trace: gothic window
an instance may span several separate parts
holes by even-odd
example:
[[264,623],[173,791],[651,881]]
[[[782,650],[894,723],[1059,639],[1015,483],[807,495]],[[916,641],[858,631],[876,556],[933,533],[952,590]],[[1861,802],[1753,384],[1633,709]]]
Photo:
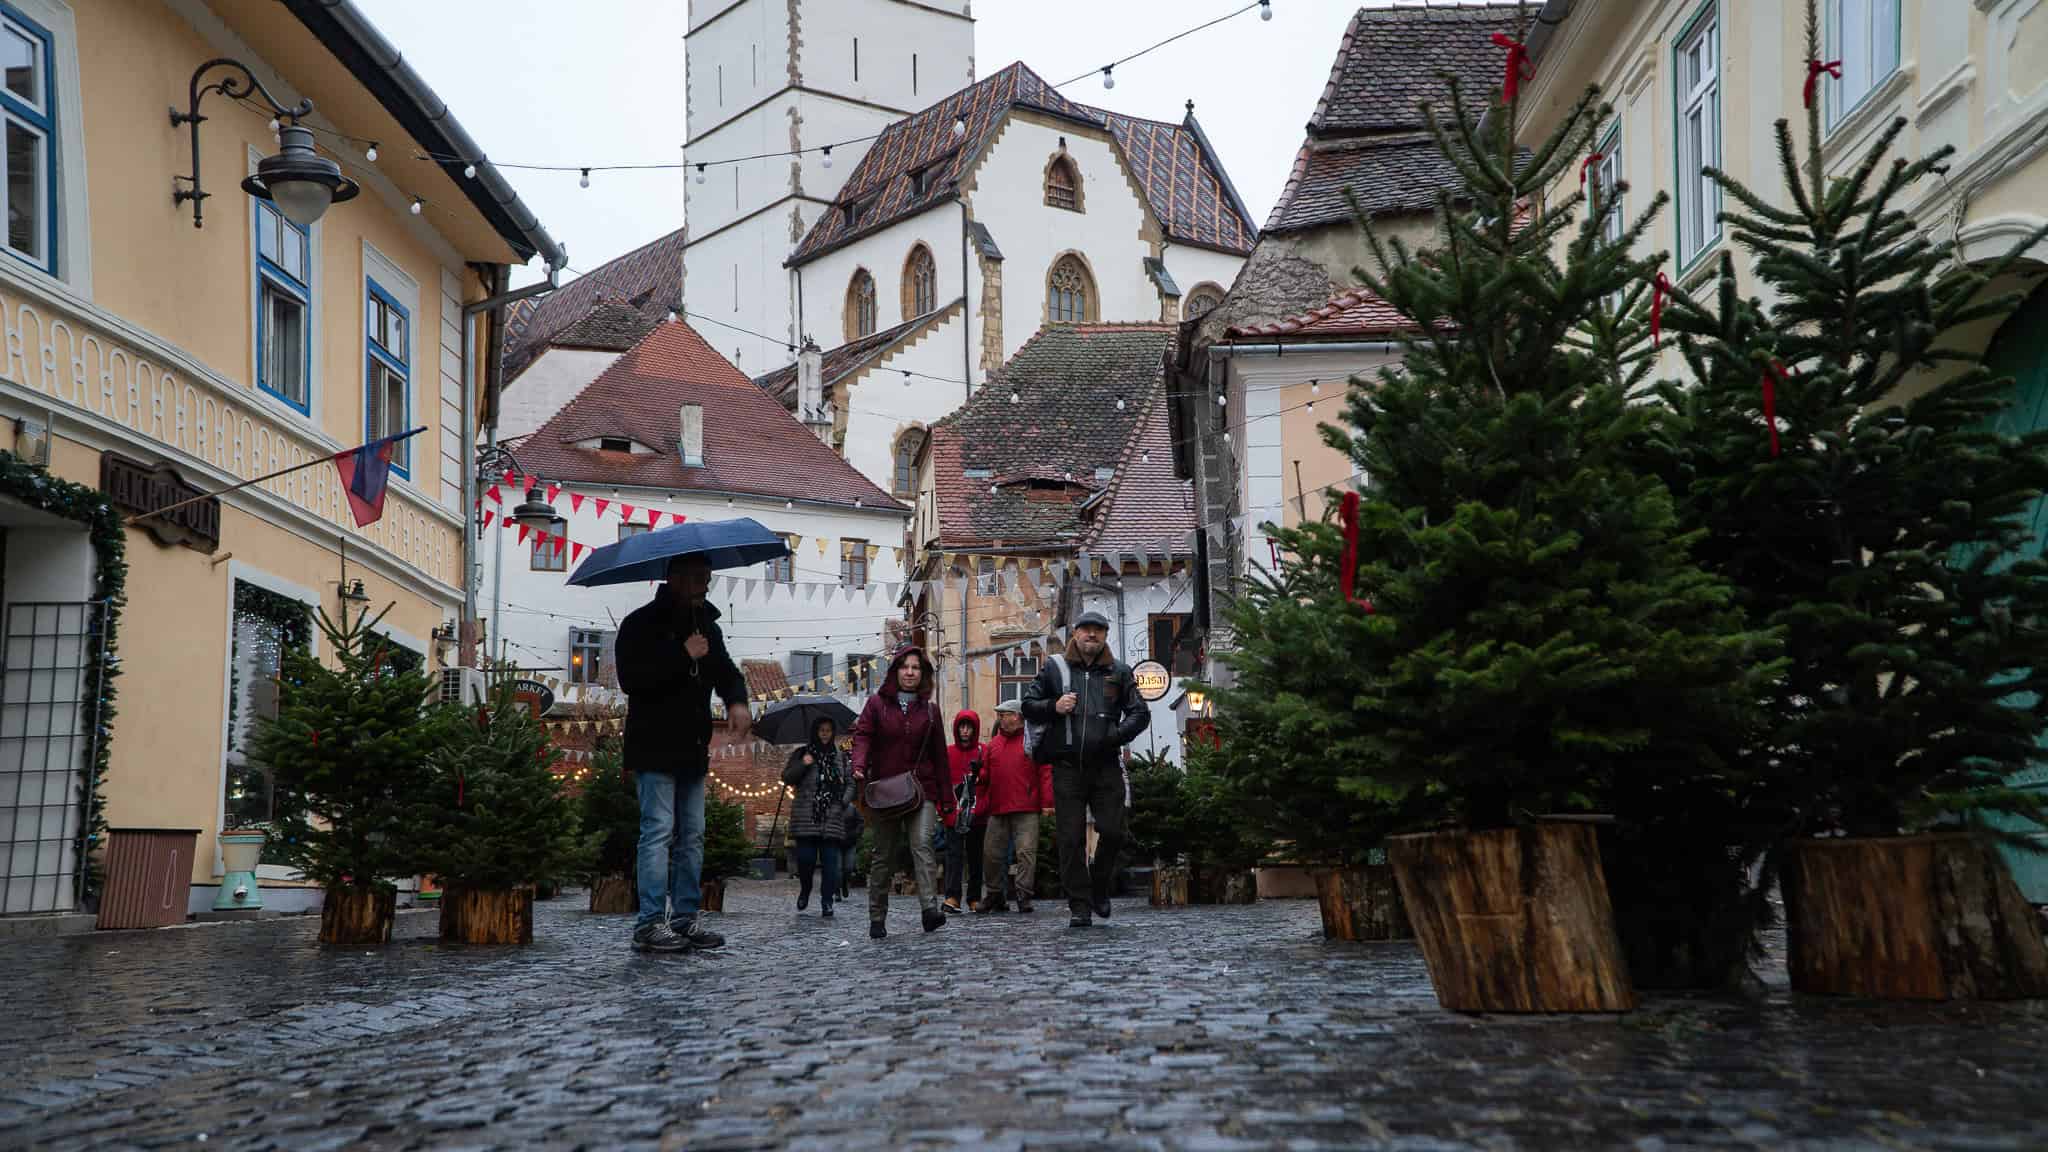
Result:
[[845,333],[848,340],[858,339],[872,334],[876,329],[876,287],[872,276],[865,268],[856,270],[848,288],[845,310]]
[[904,430],[896,441],[893,458],[892,495],[907,499],[915,496],[916,480],[916,460],[923,443],[924,431],[918,427]]
[[1078,171],[1070,157],[1062,153],[1054,156],[1047,166],[1045,176],[1045,202],[1048,206],[1081,212],[1081,183]]
[[1206,283],[1198,286],[1189,293],[1184,303],[1184,319],[1191,319],[1205,314],[1221,303],[1222,293],[1215,285]]
[[1047,320],[1051,323],[1081,323],[1093,320],[1096,306],[1094,285],[1086,266],[1077,255],[1069,254],[1056,261],[1048,275]]
[[902,291],[904,320],[928,313],[936,307],[936,262],[928,247],[920,243],[913,248],[905,263]]

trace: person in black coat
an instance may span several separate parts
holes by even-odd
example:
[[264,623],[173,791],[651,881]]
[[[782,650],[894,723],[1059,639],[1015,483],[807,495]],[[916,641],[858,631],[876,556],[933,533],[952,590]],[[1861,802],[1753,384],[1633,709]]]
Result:
[[718,625],[718,609],[706,602],[712,569],[702,557],[677,557],[668,567],[666,583],[654,600],[629,614],[620,626],[616,643],[616,670],[629,704],[624,733],[623,768],[637,778],[642,821],[636,866],[639,910],[632,941],[637,950],[670,952],[721,946],[724,938],[704,927],[699,916],[704,835],[704,798],[714,724],[710,701],[714,690],[725,702],[731,740],[744,740],[751,726],[744,679],[728,652]]
[[[1038,763],[1051,765],[1061,878],[1070,906],[1072,928],[1088,927],[1092,915],[1110,918],[1110,896],[1123,840],[1126,795],[1122,759],[1123,749],[1149,726],[1150,710],[1137,692],[1131,669],[1107,651],[1108,620],[1097,612],[1086,612],[1078,619],[1064,655],[1065,678],[1058,658],[1045,660],[1036,678],[1024,688],[1021,709],[1026,720],[1045,726],[1034,753]],[[1098,839],[1091,872],[1086,854],[1086,815],[1092,811]]]

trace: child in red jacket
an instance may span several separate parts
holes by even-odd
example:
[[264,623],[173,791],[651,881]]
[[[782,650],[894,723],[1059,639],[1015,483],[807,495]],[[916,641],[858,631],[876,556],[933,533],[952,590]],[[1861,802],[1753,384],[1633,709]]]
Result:
[[[949,914],[958,914],[980,900],[983,887],[983,835],[986,825],[980,794],[984,788],[979,716],[974,711],[964,710],[957,714],[953,725],[954,739],[948,750],[951,805],[942,807],[941,818],[946,829],[945,863],[943,889],[946,895],[942,908]],[[967,883],[965,906],[961,901],[963,872]]]
[[1039,765],[1025,748],[1023,716],[1017,701],[1007,701],[997,706],[997,731],[982,750],[983,772],[979,809],[985,816],[983,871],[988,881],[987,895],[974,909],[981,913],[1005,910],[1002,879],[1005,857],[1014,849],[1015,860],[1009,876],[1018,912],[1031,913],[1041,813],[1052,810],[1053,797],[1050,765]]

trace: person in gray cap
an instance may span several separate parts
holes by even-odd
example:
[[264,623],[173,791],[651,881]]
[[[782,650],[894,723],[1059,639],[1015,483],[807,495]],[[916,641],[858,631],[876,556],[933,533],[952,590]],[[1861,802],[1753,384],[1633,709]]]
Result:
[[[1065,653],[1046,660],[1023,694],[1022,709],[1026,721],[1043,726],[1032,751],[1038,763],[1050,765],[1055,805],[1060,872],[1071,912],[1070,927],[1089,927],[1092,916],[1111,916],[1110,895],[1124,835],[1125,799],[1122,750],[1148,727],[1149,709],[1137,693],[1131,669],[1108,652],[1109,621],[1098,612],[1087,611],[1075,623]],[[1092,812],[1098,839],[1091,869],[1086,854],[1086,815]]]

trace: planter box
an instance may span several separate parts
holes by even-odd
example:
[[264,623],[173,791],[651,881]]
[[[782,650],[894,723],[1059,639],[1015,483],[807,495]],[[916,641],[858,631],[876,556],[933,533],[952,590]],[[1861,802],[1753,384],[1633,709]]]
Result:
[[524,945],[532,943],[534,890],[529,884],[505,889],[486,889],[452,886],[446,890],[440,908],[439,937],[442,942],[475,945]]
[[1152,874],[1150,904],[1156,907],[1180,907],[1190,904],[1190,876],[1187,867],[1173,866],[1156,868]]
[[1401,900],[1392,865],[1380,864],[1348,869],[1319,869],[1314,876],[1325,939],[1345,941],[1380,941],[1414,938]]
[[1718,827],[1654,826],[1600,825],[1597,837],[1617,932],[1636,990],[1724,990],[1736,987],[1749,975],[1751,950],[1761,915],[1746,868],[1734,855]]
[[2014,999],[2048,997],[2048,954],[2038,917],[2024,900],[1996,848],[1960,831],[1904,837],[1801,840],[1786,845],[1783,887],[1791,984],[1796,991],[1899,999]]
[[1190,898],[1192,903],[1203,905],[1233,905],[1255,903],[1258,898],[1256,874],[1249,870],[1230,871],[1222,869],[1197,868],[1193,870]]
[[1400,895],[1421,946],[1440,1005],[1452,1012],[1628,1012],[1636,998],[1619,945],[1593,827],[1583,823],[1547,823],[1510,829],[1412,834],[1389,838],[1386,849],[1398,880]]
[[597,877],[591,886],[589,911],[593,914],[632,914],[637,912],[637,888],[634,878],[617,874]]
[[1262,900],[1279,899],[1319,899],[1320,870],[1293,863],[1277,863],[1260,866],[1256,872],[1258,897]]
[[718,879],[703,881],[700,887],[700,910],[708,912],[724,912],[725,881]]
[[325,946],[345,948],[381,947],[389,941],[396,905],[396,892],[392,888],[344,886],[326,889],[322,903],[319,942]]

